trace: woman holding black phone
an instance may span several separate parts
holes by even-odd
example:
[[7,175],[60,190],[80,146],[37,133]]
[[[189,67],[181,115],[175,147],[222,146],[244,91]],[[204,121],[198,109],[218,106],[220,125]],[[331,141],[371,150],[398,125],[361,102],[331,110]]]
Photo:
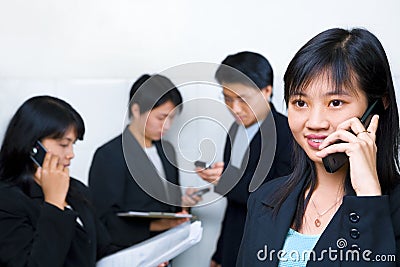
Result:
[[[250,196],[245,229],[238,258],[238,266],[399,266],[400,250],[400,182],[398,153],[399,143],[399,119],[394,87],[387,57],[379,40],[366,29],[330,29],[315,36],[299,50],[290,63],[284,77],[289,126],[296,141],[294,148],[294,171],[291,175],[277,179],[265,184]],[[340,155],[345,155],[344,164],[339,164]]]
[[[110,245],[110,240],[105,229],[97,218],[87,197],[88,189],[80,182],[70,177],[69,172],[69,167],[74,156],[73,146],[77,140],[82,140],[85,132],[84,122],[81,117],[69,104],[62,100],[51,96],[38,96],[29,99],[19,108],[9,123],[0,152],[0,266],[49,266],[94,267],[98,259],[119,249]],[[45,150],[41,149],[42,144]]]

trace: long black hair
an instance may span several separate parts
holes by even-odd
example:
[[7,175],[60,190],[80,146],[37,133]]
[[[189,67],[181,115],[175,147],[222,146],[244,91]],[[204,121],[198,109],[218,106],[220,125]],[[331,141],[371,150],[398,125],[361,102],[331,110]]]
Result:
[[[385,102],[385,109],[380,115],[379,124],[376,134],[377,156],[377,172],[383,194],[388,194],[399,181],[399,160],[398,156],[399,142],[399,118],[393,82],[387,56],[380,42],[375,35],[364,29],[357,28],[350,30],[336,28],[325,31],[315,36],[299,50],[291,61],[284,75],[284,98],[287,106],[290,96],[302,92],[314,79],[326,74],[338,93],[345,88],[352,90],[362,89],[370,102],[380,98]],[[301,147],[295,141],[294,148],[294,171],[285,185],[272,196],[274,202],[277,208],[274,212],[277,212],[287,197],[294,188],[305,176],[306,179],[299,199],[293,224],[297,230],[301,227],[305,209],[308,199],[303,197],[307,189],[311,189],[308,198],[316,186],[316,176],[314,163],[308,157]]]
[[21,105],[12,118],[8,125],[0,151],[0,180],[12,183],[22,187],[33,180],[33,175],[36,169],[36,167],[30,158],[30,152],[36,141],[45,138],[53,138],[55,139],[63,137],[66,132],[72,128],[75,129],[78,139],[83,140],[85,129],[83,120],[76,110],[63,100],[49,96],[36,96],[27,100]]

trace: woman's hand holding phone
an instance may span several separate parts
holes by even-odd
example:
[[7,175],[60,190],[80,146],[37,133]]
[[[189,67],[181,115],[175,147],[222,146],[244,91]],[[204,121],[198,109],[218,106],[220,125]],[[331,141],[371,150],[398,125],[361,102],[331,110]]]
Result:
[[69,173],[68,167],[64,167],[63,165],[59,164],[59,157],[48,152],[47,152],[43,162],[42,167],[38,167],[35,176],[35,180],[41,187],[43,191],[44,197],[46,202],[56,206],[63,210],[66,205],[66,198],[69,187],[70,178]]
[[[375,114],[372,118],[367,130],[357,117],[347,120],[339,125],[336,131],[328,136],[321,144],[319,148],[322,149],[315,154],[322,158],[326,157],[327,155],[339,152],[344,152],[349,157],[350,169],[350,174],[352,186],[358,196],[374,196],[381,195],[381,189],[376,168],[376,154],[377,150],[375,142],[376,138],[376,131],[378,127],[379,116]],[[338,143],[334,143],[338,140],[341,140],[345,142]]]

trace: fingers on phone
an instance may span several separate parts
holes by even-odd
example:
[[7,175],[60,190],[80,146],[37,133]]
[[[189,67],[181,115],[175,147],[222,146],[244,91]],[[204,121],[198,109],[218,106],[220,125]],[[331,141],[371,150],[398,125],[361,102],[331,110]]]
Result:
[[379,115],[374,115],[372,118],[370,123],[367,129],[368,132],[373,133],[374,133],[374,136],[378,128],[379,122]]
[[45,170],[45,168],[47,169],[49,167],[50,161],[52,157],[52,156],[51,152],[47,152],[44,158],[44,160],[42,166]]
[[214,169],[215,168],[223,168],[224,166],[224,162],[217,162],[212,165]]
[[191,205],[193,205],[197,204],[197,202],[201,201],[202,198],[200,198],[202,197],[195,194],[193,195],[189,195],[189,199],[191,200]]
[[195,206],[196,205],[198,201],[195,198],[188,195],[184,195],[183,197],[182,195],[182,206],[189,207]]

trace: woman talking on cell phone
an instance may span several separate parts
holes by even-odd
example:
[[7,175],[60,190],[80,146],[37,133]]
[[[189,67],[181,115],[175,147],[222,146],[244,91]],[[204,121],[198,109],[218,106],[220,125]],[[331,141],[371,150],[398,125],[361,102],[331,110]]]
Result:
[[[284,76],[285,88],[285,99],[288,109],[289,125],[296,142],[294,148],[294,171],[291,175],[266,183],[250,196],[245,229],[236,266],[370,266],[399,266],[400,252],[400,185],[398,152],[399,144],[399,119],[394,87],[388,61],[382,45],[374,35],[365,29],[344,30],[335,28],[320,33],[305,44],[296,54],[290,63]],[[381,104],[381,108],[373,108],[371,121],[362,123],[359,118],[374,104]],[[346,160],[343,165],[337,164],[338,155],[346,154]],[[334,168],[325,166],[327,156],[336,158],[332,161]]]
[[[79,114],[65,101],[49,96],[36,96],[25,101],[12,118],[6,131],[0,152],[0,266],[49,266],[94,267],[97,259],[115,251],[118,247],[110,246],[110,240],[105,229],[96,217],[87,197],[88,189],[80,182],[69,176],[69,166],[74,157],[73,146],[78,139],[82,141],[85,131],[84,122]],[[30,157],[32,150],[39,140],[47,151],[43,161],[35,163]],[[41,167],[36,165],[41,163]]]

